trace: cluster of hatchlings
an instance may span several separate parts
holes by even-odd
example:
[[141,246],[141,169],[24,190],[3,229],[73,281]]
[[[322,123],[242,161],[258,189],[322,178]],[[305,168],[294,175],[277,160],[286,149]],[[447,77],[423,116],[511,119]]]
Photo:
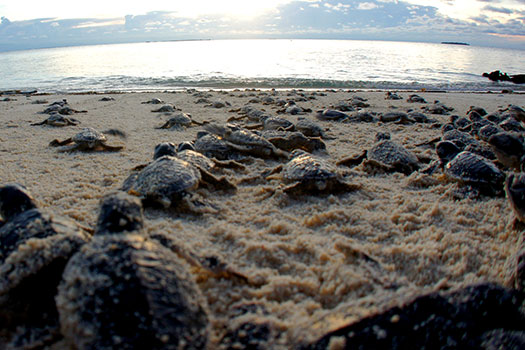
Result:
[[[295,123],[249,107],[238,110],[241,116],[231,118],[227,124],[194,121],[190,116],[166,104],[153,112],[168,113],[170,119],[157,128],[175,128],[202,125],[195,140],[176,144],[165,142],[156,145],[152,162],[135,167],[118,191],[103,198],[95,230],[80,226],[64,218],[40,210],[27,190],[18,184],[0,186],[0,295],[2,334],[6,347],[36,348],[62,339],[76,349],[146,348],[151,349],[204,349],[209,341],[209,317],[205,299],[185,268],[188,263],[203,273],[239,278],[250,284],[250,279],[214,257],[201,257],[180,247],[165,234],[148,235],[143,232],[143,206],[186,207],[191,211],[203,212],[203,203],[192,198],[192,192],[201,185],[231,193],[236,191],[236,185],[226,178],[213,175],[216,168],[245,169],[246,158],[254,157],[277,160],[282,164],[252,177],[269,181],[276,179],[283,183],[275,189],[291,196],[346,193],[359,190],[362,186],[350,182],[339,168],[361,165],[363,170],[370,173],[399,172],[408,175],[416,171],[430,175],[441,172],[448,178],[458,182],[470,193],[498,196],[505,192],[518,219],[525,222],[525,177],[524,172],[525,150],[524,132],[525,110],[514,105],[490,115],[481,108],[471,107],[466,117],[452,116],[449,123],[442,126],[443,136],[428,143],[434,145],[438,159],[423,167],[420,159],[390,137],[389,133],[379,131],[373,146],[359,154],[342,159],[334,164],[321,155],[327,151],[324,141],[332,139],[321,126],[312,120],[302,117]],[[75,145],[68,149],[118,151],[123,147],[107,145],[105,135],[89,127],[69,139],[51,142],[51,146]],[[342,104],[338,108],[317,111],[317,118],[322,121],[352,122],[377,120],[377,115],[364,116],[361,110],[352,115],[343,112],[355,107]],[[525,270],[521,264],[515,274],[518,289],[525,287]],[[379,116],[379,120],[416,120],[412,119]],[[355,98],[351,104],[364,107],[365,101]],[[232,124],[248,118],[248,125]],[[280,112],[294,114],[286,109],[295,105],[291,103]],[[163,104],[160,100],[154,99],[144,103]],[[70,119],[65,122],[75,126],[78,121]],[[437,102],[431,108],[446,108]],[[53,121],[38,123],[52,125]]]

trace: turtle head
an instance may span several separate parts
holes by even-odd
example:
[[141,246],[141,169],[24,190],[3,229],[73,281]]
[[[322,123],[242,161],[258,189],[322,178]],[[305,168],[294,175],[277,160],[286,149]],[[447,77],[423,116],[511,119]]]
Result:
[[130,232],[138,231],[143,228],[143,215],[141,203],[139,199],[124,192],[116,192],[106,196],[101,200],[100,211],[97,224],[96,235]]
[[153,159],[157,159],[163,156],[175,156],[176,154],[176,147],[174,143],[170,142],[163,142],[155,146]]
[[195,148],[192,142],[186,141],[182,141],[184,142],[180,142],[177,147],[177,152],[180,152],[184,150],[191,150],[195,151]]
[[0,187],[0,214],[6,222],[8,221],[16,216],[21,213],[37,207],[33,199],[27,190],[22,186],[18,184],[9,184]]

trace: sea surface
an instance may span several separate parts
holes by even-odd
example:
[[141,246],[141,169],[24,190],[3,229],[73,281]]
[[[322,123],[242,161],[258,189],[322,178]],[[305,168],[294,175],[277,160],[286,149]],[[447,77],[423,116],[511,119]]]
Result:
[[219,40],[152,42],[125,44],[85,46],[6,52],[0,52],[0,90],[18,89],[45,92],[129,91],[175,90],[185,88],[311,88],[388,89],[468,91],[499,91],[503,89],[525,92],[525,86],[508,83],[495,83],[481,76],[484,72],[498,70],[511,74],[525,74],[525,50],[519,50],[443,44],[344,40]]

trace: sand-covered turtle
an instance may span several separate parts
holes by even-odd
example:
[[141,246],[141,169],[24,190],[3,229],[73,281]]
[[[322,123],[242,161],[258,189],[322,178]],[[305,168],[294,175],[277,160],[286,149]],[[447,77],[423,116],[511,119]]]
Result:
[[49,117],[44,120],[40,122],[30,124],[33,126],[44,125],[59,127],[74,125],[73,126],[79,125],[80,121],[74,118],[69,118],[62,115],[58,113],[52,113]]
[[179,130],[193,125],[197,125],[202,126],[208,122],[203,122],[203,123],[195,121],[192,118],[189,114],[181,112],[169,117],[169,119],[162,125],[155,128],[160,129],[164,129]]
[[505,182],[505,189],[506,195],[513,210],[518,220],[525,223],[525,173],[516,173],[518,174],[510,173]]
[[414,154],[398,143],[390,139],[390,133],[378,132],[375,137],[376,143],[369,149],[356,156],[351,156],[338,161],[337,165],[355,166],[363,163],[364,170],[370,173],[386,173],[399,172],[408,175],[420,168],[420,164],[418,159]]
[[462,184],[470,186],[484,194],[493,195],[500,195],[503,191],[503,187],[505,179],[505,174],[490,161],[479,155],[466,151],[462,151],[446,164],[444,172],[449,178]]
[[209,124],[204,127],[209,132],[215,134],[232,145],[231,147],[242,153],[261,158],[287,158],[289,154],[281,150],[280,150],[267,140],[251,131],[241,127],[231,124],[222,125],[216,124]]
[[318,194],[337,194],[355,191],[361,187],[358,185],[348,183],[334,165],[320,158],[301,150],[296,150],[291,153],[291,158],[286,164],[278,166],[270,172],[268,179],[277,178],[274,174],[281,173],[279,178],[287,185],[281,189],[289,195]]
[[132,173],[129,178],[125,181],[121,189],[137,196],[140,197],[145,205],[160,205],[166,208],[180,204],[186,204],[189,209],[196,212],[199,212],[198,208],[188,199],[188,195],[201,185],[213,186],[215,188],[230,191],[235,190],[235,186],[229,182],[225,177],[217,178],[205,169],[196,164],[191,163],[173,156],[164,155],[150,163],[137,173]]
[[142,231],[143,223],[142,210],[139,199],[122,193],[117,193],[105,197],[102,201],[95,234],[91,242],[87,244],[68,261],[56,298],[60,321],[61,331],[67,343],[79,350],[149,349],[153,350],[180,349],[206,349],[209,337],[209,328],[206,302],[189,272],[183,259],[154,239],[149,239]]
[[98,131],[92,128],[84,128],[78,133],[72,137],[64,140],[60,141],[56,139],[50,142],[50,146],[54,147],[67,145],[72,143],[75,144],[63,151],[107,151],[112,152],[121,150],[124,146],[111,146],[106,144],[107,139],[104,133]]
[[54,213],[40,210],[32,197],[25,188],[17,184],[8,184],[0,187],[0,214],[5,222],[0,228],[0,348],[33,349],[51,343],[59,337],[58,320],[54,297],[66,263],[71,256],[84,244],[90,240],[90,234],[83,230],[75,223]]

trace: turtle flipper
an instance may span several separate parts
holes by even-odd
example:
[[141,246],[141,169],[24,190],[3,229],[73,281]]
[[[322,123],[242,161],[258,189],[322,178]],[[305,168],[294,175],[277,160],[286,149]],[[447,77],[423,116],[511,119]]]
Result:
[[44,121],[30,124],[32,126],[34,126],[43,125],[47,123],[47,119],[45,120]]
[[59,139],[52,140],[49,144],[49,146],[55,147],[67,145],[73,142],[72,138],[69,138],[62,141],[57,140]]
[[169,129],[170,127],[170,122],[168,121],[167,120],[164,124],[158,127],[155,128],[157,129]]
[[234,184],[229,181],[224,177],[218,178],[213,175],[207,171],[203,169],[199,168],[200,172],[201,172],[202,180],[207,184],[213,185],[214,187],[230,192],[236,192],[237,188]]
[[121,146],[112,146],[105,144],[101,144],[100,146],[103,151],[112,152],[116,152],[121,150],[125,147]]

